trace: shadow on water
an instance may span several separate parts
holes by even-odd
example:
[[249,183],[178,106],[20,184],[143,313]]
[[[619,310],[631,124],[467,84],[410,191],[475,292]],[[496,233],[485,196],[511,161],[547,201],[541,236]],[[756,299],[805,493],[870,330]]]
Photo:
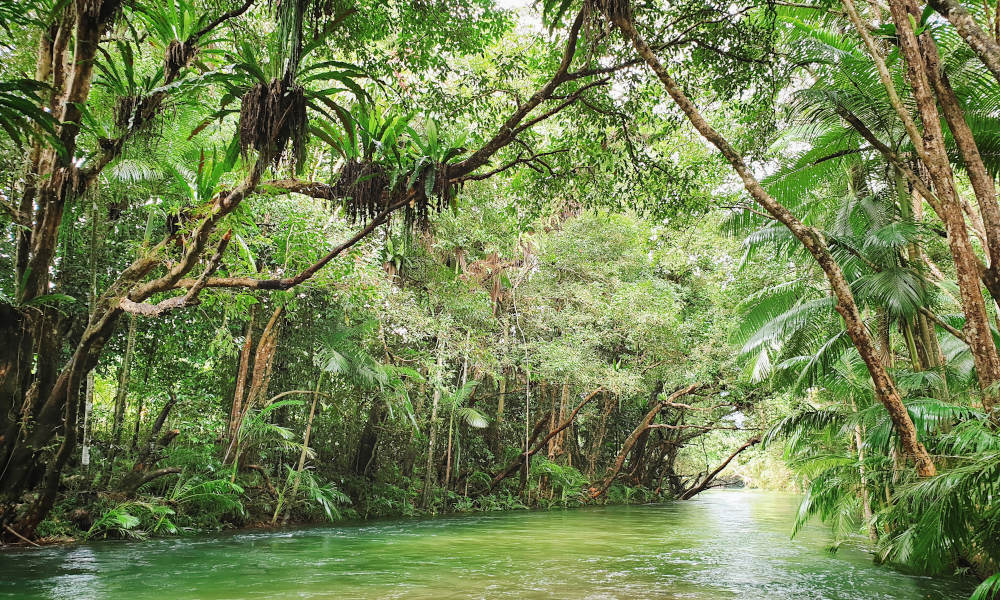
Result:
[[249,599],[490,598],[831,599],[872,600],[914,598],[952,599],[967,598],[972,586],[961,579],[918,577],[873,564],[870,555],[857,548],[843,547],[835,555],[828,552],[829,537],[821,526],[808,527],[793,540],[788,537],[798,502],[795,496],[743,490],[716,490],[688,502],[626,507],[597,507],[565,511],[501,513],[428,519],[381,521],[358,525],[164,539],[138,543],[101,543],[0,555],[0,597],[21,599],[236,600]]

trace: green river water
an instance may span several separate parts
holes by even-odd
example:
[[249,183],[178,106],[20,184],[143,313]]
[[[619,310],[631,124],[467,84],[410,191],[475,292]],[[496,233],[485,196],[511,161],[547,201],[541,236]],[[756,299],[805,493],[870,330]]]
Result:
[[389,520],[346,526],[172,538],[133,543],[109,542],[0,554],[0,598],[98,600],[262,599],[499,598],[824,599],[967,599],[971,585],[959,579],[918,577],[873,564],[868,553],[844,546],[834,555],[826,550],[830,539],[821,525],[811,526],[793,540],[788,538],[798,499],[791,495],[739,490],[717,490],[687,502],[625,507],[597,507],[565,511],[500,513],[427,519]]

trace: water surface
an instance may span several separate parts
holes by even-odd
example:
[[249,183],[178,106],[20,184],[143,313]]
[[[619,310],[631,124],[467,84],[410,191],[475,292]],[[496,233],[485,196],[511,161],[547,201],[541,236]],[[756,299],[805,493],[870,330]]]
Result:
[[110,542],[0,554],[0,598],[78,600],[179,600],[436,598],[685,599],[966,599],[971,587],[963,580],[912,576],[872,563],[869,554],[846,546],[833,556],[826,550],[830,540],[823,526],[811,527],[791,541],[789,535],[797,504],[795,496],[756,491],[720,490],[703,494],[692,501],[648,506],[602,507],[550,512],[518,512],[441,518],[382,521],[347,527],[319,527],[267,533],[244,533],[162,539],[136,543]]

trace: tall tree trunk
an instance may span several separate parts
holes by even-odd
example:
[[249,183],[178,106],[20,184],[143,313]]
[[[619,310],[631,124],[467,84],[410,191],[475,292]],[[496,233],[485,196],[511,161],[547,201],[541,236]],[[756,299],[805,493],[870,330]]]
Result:
[[[871,504],[870,492],[866,480],[865,457],[863,435],[862,429],[860,424],[855,424],[853,433],[854,437],[854,444],[856,448],[859,465],[859,476],[861,483],[860,487],[862,503],[862,513],[868,533],[870,541],[876,542],[878,538],[877,531],[873,519],[873,514]],[[857,413],[857,409],[853,399],[851,399],[851,406],[853,411]]]
[[[554,430],[559,422],[558,417],[558,408],[556,403],[557,395],[553,386],[543,380],[539,385],[539,406],[548,406],[550,419],[549,424],[549,431]],[[556,454],[557,436],[548,441],[546,457],[549,461],[555,460]]]
[[251,378],[251,384],[248,390],[246,402],[243,408],[244,415],[252,407],[267,397],[274,357],[277,349],[279,330],[279,320],[283,313],[285,307],[282,305],[275,308],[259,339],[254,358],[253,371]]
[[92,410],[95,388],[95,377],[93,371],[87,373],[86,384],[86,390],[84,398],[83,419],[81,430],[82,445],[80,465],[86,469],[90,464],[90,437],[91,433],[89,425]]
[[[6,339],[20,342],[3,346],[18,349],[3,356],[0,369],[14,394],[0,402],[9,410],[0,411],[0,463],[7,465],[0,473],[0,522],[7,525],[23,492],[34,483],[40,471],[44,471],[41,491],[17,527],[28,538],[53,505],[61,471],[74,451],[78,437],[78,417],[82,382],[96,363],[96,353],[76,351],[66,364],[62,359],[64,335],[57,310],[43,308],[30,317],[17,309],[9,311],[16,334]],[[115,0],[105,2],[112,15],[81,2],[65,8],[55,24],[39,39],[38,81],[51,84],[53,90],[51,112],[59,124],[55,133],[63,149],[37,143],[29,153],[27,178],[19,205],[22,216],[31,222],[30,232],[18,233],[15,265],[16,299],[20,305],[47,294],[63,216],[67,204],[77,196],[74,161],[82,107],[89,94],[99,40],[117,6]],[[74,41],[70,77],[63,77],[63,53],[71,37]],[[41,455],[60,431],[64,436],[53,457],[42,464]],[[19,413],[8,409],[21,405]]]
[[421,505],[425,508],[429,507],[433,488],[436,483],[434,460],[434,451],[436,440],[438,411],[441,395],[441,373],[444,358],[443,341],[439,339],[438,343],[436,365],[432,381],[433,386],[431,415],[429,425],[429,437],[424,486],[421,501]]
[[[559,402],[558,411],[557,423],[561,423],[565,418],[568,407],[570,392],[570,386],[568,376],[562,386],[562,391]],[[565,453],[565,442],[567,429],[557,435],[555,439],[554,453],[556,460]]]
[[597,469],[597,465],[602,455],[604,440],[607,430],[607,424],[610,414],[615,406],[615,397],[609,392],[603,392],[603,400],[599,425],[591,440],[590,448],[588,454],[588,459],[586,473],[588,478],[592,479]]
[[[417,450],[415,447],[416,427],[410,429],[409,441],[407,445],[407,449],[402,469],[404,476],[408,478],[413,476],[414,463],[417,455]],[[426,381],[427,373],[425,367],[422,371],[424,379],[419,383],[416,402],[414,409],[414,416],[419,417],[423,411],[424,403],[426,392]]]
[[284,305],[279,305],[272,313],[271,317],[265,326],[258,341],[253,360],[253,368],[249,387],[246,394],[246,398],[234,418],[235,422],[231,425],[233,432],[224,460],[225,463],[238,454],[239,431],[247,415],[259,399],[266,397],[274,356],[277,349],[279,321],[284,309]]
[[378,432],[385,419],[385,405],[381,398],[375,397],[363,430],[359,439],[353,466],[353,473],[369,479],[373,473],[373,466],[377,460]]
[[529,431],[530,407],[530,369],[526,363],[525,368],[525,392],[524,415],[524,439],[523,462],[521,473],[521,486],[522,490],[527,489],[527,484],[530,473],[530,464],[531,456],[529,448],[531,441],[531,437]]
[[443,487],[446,491],[450,489],[450,485],[452,461],[452,450],[454,423],[454,409],[449,414],[448,434],[447,439],[445,465],[445,469]]
[[114,406],[114,418],[112,430],[112,442],[117,446],[121,441],[122,429],[124,425],[124,418],[127,402],[128,388],[130,379],[132,362],[136,338],[137,318],[132,316],[129,320],[126,349],[123,357]]
[[238,430],[240,416],[243,411],[243,404],[253,348],[253,335],[257,309],[257,304],[252,304],[248,322],[246,327],[243,347],[239,359],[237,370],[236,381],[226,438],[230,443],[236,438]]
[[863,320],[844,274],[832,256],[822,235],[815,229],[805,225],[765,190],[754,176],[742,157],[723,136],[711,127],[665,69],[653,51],[636,30],[629,12],[605,15],[619,29],[657,76],[670,96],[699,133],[720,151],[740,177],[751,197],[773,217],[787,227],[812,255],[824,272],[837,299],[837,310],[844,320],[848,333],[870,373],[876,397],[886,409],[907,453],[914,461],[920,476],[936,475],[936,469],[926,449],[919,440],[914,426],[894,382],[881,362],[876,348]]
[[[447,448],[444,487],[447,491],[450,487],[452,466],[453,434],[455,411],[460,407],[453,404],[450,411],[449,418],[449,426]],[[467,382],[468,370],[468,350],[466,350],[463,361],[463,365],[459,385],[459,389],[463,389]],[[471,338],[471,331],[467,334],[466,345],[467,349]]]
[[132,440],[130,446],[133,452],[138,449],[139,439],[139,435],[141,430],[142,418],[142,414],[144,407],[144,402],[145,398],[140,396],[136,409]]
[[497,382],[498,386],[498,396],[496,418],[491,421],[487,433],[487,438],[490,450],[494,458],[499,457],[501,450],[501,426],[504,417],[505,397],[507,389],[506,375],[502,370],[500,376]]
[[1000,205],[998,205],[996,188],[994,180],[987,170],[970,127],[966,120],[964,112],[945,72],[941,63],[937,46],[930,34],[923,34],[918,38],[924,61],[925,71],[932,86],[967,173],[979,207],[986,238],[985,250],[989,260],[989,267],[994,271],[993,280],[997,280],[995,265],[1000,261]]
[[131,316],[127,336],[126,348],[120,369],[114,407],[112,431],[112,442],[102,478],[110,477],[121,447],[122,432],[124,425],[132,363],[136,338],[137,317]]

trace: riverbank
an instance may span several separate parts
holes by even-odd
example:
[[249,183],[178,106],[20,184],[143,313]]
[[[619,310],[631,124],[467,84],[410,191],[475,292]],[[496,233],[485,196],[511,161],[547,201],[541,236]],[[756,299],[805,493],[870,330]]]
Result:
[[[77,494],[66,497],[39,528],[40,536],[32,540],[10,531],[19,541],[0,545],[0,551],[80,544],[98,540],[143,540],[234,531],[251,533],[260,532],[277,532],[311,526],[336,525],[360,525],[383,519],[439,517],[453,515],[477,515],[514,511],[563,510],[598,505],[615,506],[663,501],[664,497],[649,489],[615,484],[598,502],[589,501],[583,493],[562,495],[528,494],[524,497],[510,493],[448,498],[443,489],[435,489],[430,507],[420,507],[418,490],[394,486],[373,486],[365,495],[357,494],[354,502],[345,494],[340,494],[340,503],[327,512],[297,509],[289,511],[274,520],[275,506],[269,497],[250,493],[244,489],[239,499],[227,494],[224,488],[215,487],[211,492],[202,489],[201,502],[194,504],[164,495],[141,495],[130,498],[117,494]],[[86,504],[79,500],[85,495],[91,499]]]

